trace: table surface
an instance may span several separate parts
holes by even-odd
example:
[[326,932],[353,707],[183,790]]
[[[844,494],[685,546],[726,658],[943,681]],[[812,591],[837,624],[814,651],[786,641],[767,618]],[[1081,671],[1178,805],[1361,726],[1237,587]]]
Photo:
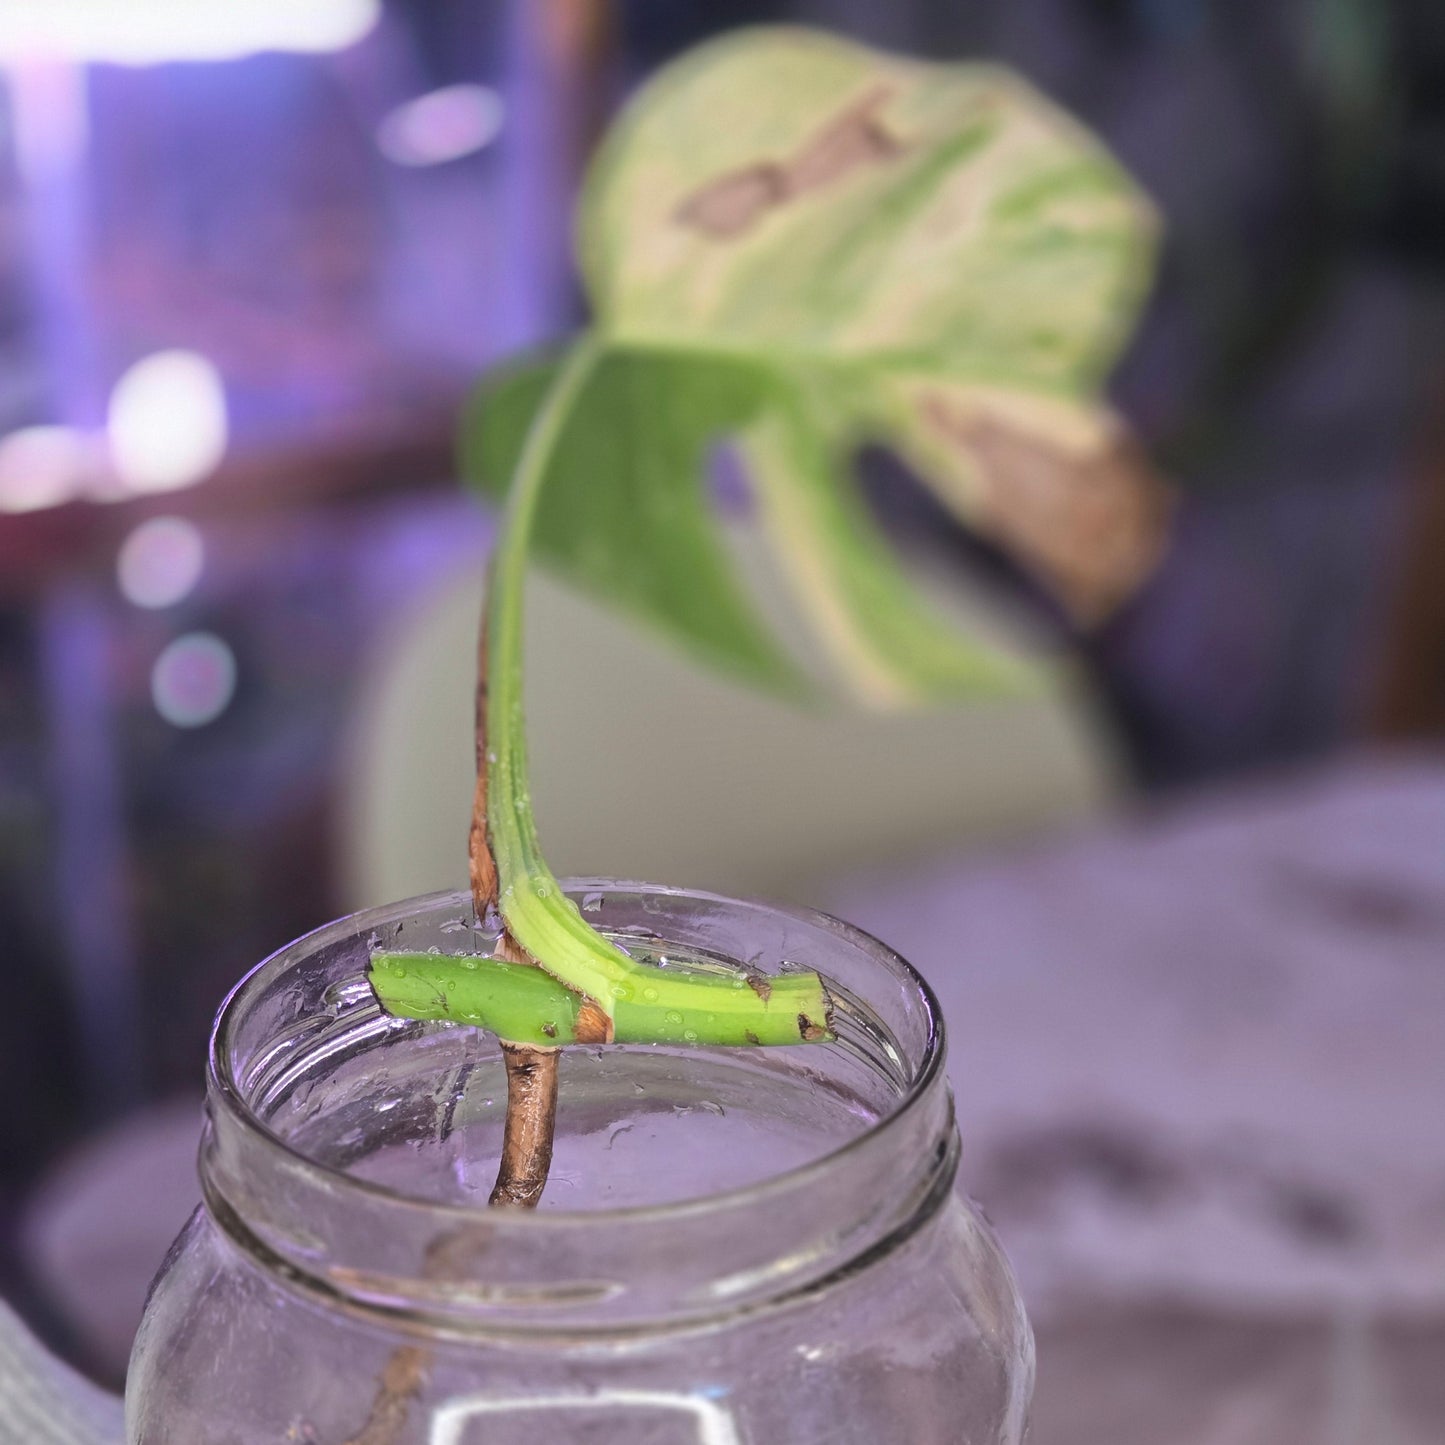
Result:
[[943,1001],[969,1186],[998,1222],[1038,1308],[1076,1294],[1161,1295],[1275,1309],[1358,1301],[1408,1312],[1445,1310],[1445,754],[1365,755],[1291,777],[1200,796],[991,858],[944,858],[893,879],[857,880],[834,894],[833,909],[894,946],[928,978]]
[[1040,1342],[1033,1445],[1440,1445],[1445,1438],[1445,755],[1367,755],[1263,783],[1200,796],[1002,856],[942,859],[892,879],[859,879],[836,891],[831,907],[896,947],[930,979],[944,1006],[969,1190],[983,1202],[1016,1265]]

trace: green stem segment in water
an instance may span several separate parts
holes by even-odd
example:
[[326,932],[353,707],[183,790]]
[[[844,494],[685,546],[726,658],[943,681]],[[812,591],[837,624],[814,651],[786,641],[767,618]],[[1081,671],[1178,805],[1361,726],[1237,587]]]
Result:
[[378,953],[369,972],[373,988],[386,1011],[409,1018],[451,1018],[489,1028],[509,1042],[543,1045],[573,1042],[668,1042],[703,1045],[790,1044],[830,1039],[831,1001],[817,974],[697,974],[636,962],[588,924],[557,882],[540,849],[528,789],[522,685],[524,583],[531,537],[549,460],[606,341],[588,332],[573,347],[535,417],[517,465],[490,574],[485,632],[486,688],[482,709],[488,845],[497,870],[497,906],[509,937],[539,968],[492,959]]
[[[511,1042],[544,1046],[598,1041],[586,1015],[586,1000],[541,968],[498,959],[387,951],[373,954],[369,979],[391,1013],[415,1019],[449,1019],[482,1027]],[[634,965],[641,973],[642,1006],[618,999],[612,1019],[612,1042],[734,1045],[793,1044],[819,1036],[798,1021],[802,1015],[822,1021],[827,1006],[815,973],[772,976],[738,974],[692,975],[648,965]]]

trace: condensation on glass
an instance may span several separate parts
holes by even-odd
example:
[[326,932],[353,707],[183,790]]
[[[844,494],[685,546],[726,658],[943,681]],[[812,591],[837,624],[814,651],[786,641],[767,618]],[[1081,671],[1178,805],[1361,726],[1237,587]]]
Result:
[[505,1089],[496,1041],[468,1027],[394,1020],[380,1013],[362,976],[370,945],[469,953],[490,946],[462,895],[435,896],[345,919],[288,946],[254,971],[223,1005],[213,1040],[201,1171],[205,1201],[173,1248],[154,1287],[133,1356],[126,1416],[132,1445],[275,1445],[538,1445],[1020,1445],[1033,1378],[1032,1341],[1009,1268],[988,1229],[953,1186],[958,1149],[936,1002],[912,969],[878,942],[825,916],[655,887],[590,881],[568,886],[584,915],[637,957],[669,967],[818,968],[837,996],[837,1043],[777,1049],[573,1048],[564,1054],[554,1177],[539,1213],[485,1210],[502,1131]]

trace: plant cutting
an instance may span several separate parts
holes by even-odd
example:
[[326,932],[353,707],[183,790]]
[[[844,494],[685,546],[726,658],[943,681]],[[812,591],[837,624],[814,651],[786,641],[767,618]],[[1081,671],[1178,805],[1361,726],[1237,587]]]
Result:
[[[505,505],[491,564],[478,667],[469,893],[411,900],[335,922],[266,959],[227,998],[212,1040],[200,1210],[156,1282],[132,1363],[127,1426],[136,1445],[284,1438],[363,1445],[570,1440],[754,1445],[936,1440],[1021,1445],[1032,1376],[1032,1338],[1002,1252],[953,1186],[959,1152],[936,1004],[925,982],[885,946],[832,918],[659,885],[562,883],[547,864],[534,823],[523,711],[523,584],[535,556],[743,682],[808,701],[840,688],[878,707],[1055,687],[1064,668],[957,629],[913,575],[867,507],[854,459],[865,444],[893,449],[952,511],[1049,587],[1080,626],[1107,614],[1153,566],[1167,501],[1097,390],[1140,298],[1154,233],[1150,209],[1102,147],[1033,90],[998,68],[907,61],[808,30],[747,30],[694,50],[643,88],[599,147],[578,206],[579,259],[592,320],[569,345],[485,377],[463,427],[464,470]],[[708,478],[717,447],[731,448],[748,480],[759,526],[829,669],[793,653],[744,588]],[[569,1204],[539,1211],[557,1139]],[[492,1105],[506,1081],[500,1146]]]
[[700,973],[636,961],[590,924],[552,876],[534,826],[524,741],[522,627],[525,572],[534,551],[746,682],[802,695],[811,684],[748,604],[707,491],[707,456],[723,440],[740,453],[779,565],[846,683],[875,706],[1008,693],[1048,684],[1048,668],[958,630],[912,582],[865,506],[851,459],[868,442],[894,448],[953,512],[1037,574],[1082,622],[1102,617],[1146,575],[1158,552],[1164,495],[1096,391],[1140,299],[1155,228],[1147,204],[1097,143],[1016,78],[992,66],[927,64],[880,54],[826,35],[790,29],[747,31],[704,46],[665,70],[637,96],[599,148],[581,195],[577,246],[593,322],[556,357],[509,368],[482,382],[463,437],[469,474],[507,499],[489,582],[478,665],[476,787],[468,857],[474,909],[502,923],[497,956],[484,959],[378,952],[369,975],[382,1006],[399,1017],[452,1019],[496,1032],[508,1057],[511,1110],[494,1202],[535,1205],[545,1182],[556,1093],[556,1051],[569,1044],[785,1045],[829,1040],[832,1001],[818,974]]

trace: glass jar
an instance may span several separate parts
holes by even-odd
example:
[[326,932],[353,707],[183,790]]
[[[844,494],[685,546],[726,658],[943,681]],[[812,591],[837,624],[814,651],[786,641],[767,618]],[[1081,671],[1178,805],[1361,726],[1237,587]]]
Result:
[[586,916],[635,956],[665,966],[819,969],[835,994],[837,1042],[770,1049],[570,1048],[563,1054],[553,1177],[538,1212],[485,1209],[501,1139],[506,1089],[496,1040],[466,1026],[395,1020],[381,1013],[362,974],[372,945],[469,953],[491,948],[462,894],[432,896],[342,919],[284,948],[241,982],[222,1006],[212,1040],[201,1173],[205,1201],[172,1249],[154,1285],[132,1358],[126,1413],[131,1445],[423,1445],[559,1445],[1019,1445],[1034,1376],[1032,1341],[1009,1268],[989,1230],[953,1187],[959,1150],[935,998],[906,963],[871,937],[823,915],[647,885],[584,881],[567,886]]

